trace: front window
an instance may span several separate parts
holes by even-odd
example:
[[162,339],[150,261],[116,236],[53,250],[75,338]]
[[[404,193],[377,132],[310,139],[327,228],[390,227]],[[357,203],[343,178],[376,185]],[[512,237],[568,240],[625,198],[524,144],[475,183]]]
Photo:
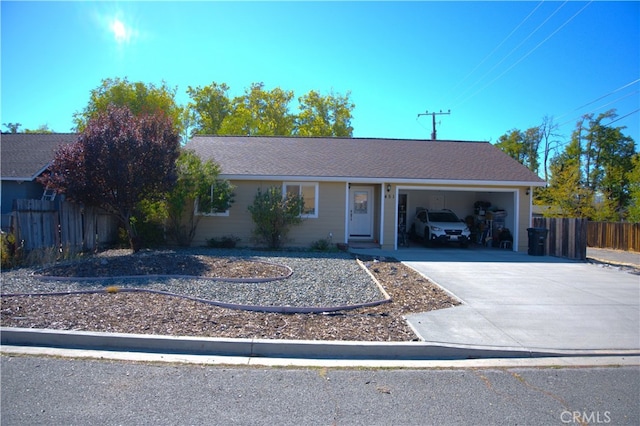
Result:
[[216,191],[216,184],[214,183],[210,188],[210,193],[205,196],[198,197],[195,201],[195,211],[197,215],[212,216],[229,216],[229,200],[223,199],[225,196],[222,191]]
[[300,196],[304,199],[304,207],[301,216],[308,218],[318,218],[318,183],[285,183],[283,193]]

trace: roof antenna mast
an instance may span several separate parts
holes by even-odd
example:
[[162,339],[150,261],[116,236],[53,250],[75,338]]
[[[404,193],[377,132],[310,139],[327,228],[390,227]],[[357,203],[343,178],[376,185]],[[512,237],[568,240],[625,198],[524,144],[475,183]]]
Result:
[[432,117],[432,130],[431,137],[432,141],[437,139],[436,134],[436,121],[435,116],[438,115],[447,115],[451,114],[449,109],[446,113],[441,110],[438,112],[433,112],[425,111],[425,113],[422,113],[418,114],[418,117],[426,115],[431,115]]

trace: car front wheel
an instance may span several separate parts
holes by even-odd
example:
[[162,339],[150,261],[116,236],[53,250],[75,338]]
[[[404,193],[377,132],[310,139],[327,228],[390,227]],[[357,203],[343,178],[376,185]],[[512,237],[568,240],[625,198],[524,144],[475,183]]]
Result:
[[425,229],[424,234],[424,245],[428,247],[432,246],[429,231],[428,229]]

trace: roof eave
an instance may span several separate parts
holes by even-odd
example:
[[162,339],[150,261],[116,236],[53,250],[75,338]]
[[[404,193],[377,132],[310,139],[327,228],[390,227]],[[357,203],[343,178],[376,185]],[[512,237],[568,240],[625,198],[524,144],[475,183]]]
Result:
[[441,179],[418,179],[383,177],[378,177],[372,178],[368,177],[320,176],[269,175],[224,174],[219,177],[233,181],[246,181],[250,180],[265,181],[297,181],[304,182],[311,181],[334,182],[365,183],[383,183],[406,184],[439,185],[489,186],[495,186],[528,187],[532,186],[541,187],[547,184],[543,181],[504,181],[482,180],[463,180]]
[[43,167],[34,173],[32,176],[28,177],[15,177],[11,176],[11,177],[7,176],[7,177],[4,176],[0,179],[7,181],[11,181],[28,182],[33,181],[38,177],[46,170],[49,168],[52,163],[50,162]]

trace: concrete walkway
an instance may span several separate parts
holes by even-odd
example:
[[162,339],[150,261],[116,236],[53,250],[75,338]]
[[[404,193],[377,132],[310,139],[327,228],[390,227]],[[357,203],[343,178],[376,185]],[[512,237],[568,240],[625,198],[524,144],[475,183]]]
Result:
[[407,319],[418,335],[427,342],[500,348],[607,351],[612,350],[640,350],[640,276],[618,268],[545,256],[530,256],[524,253],[493,249],[475,250],[441,247],[432,249],[407,249],[396,252],[395,257],[437,283],[462,301],[462,306],[432,312],[409,315]]

